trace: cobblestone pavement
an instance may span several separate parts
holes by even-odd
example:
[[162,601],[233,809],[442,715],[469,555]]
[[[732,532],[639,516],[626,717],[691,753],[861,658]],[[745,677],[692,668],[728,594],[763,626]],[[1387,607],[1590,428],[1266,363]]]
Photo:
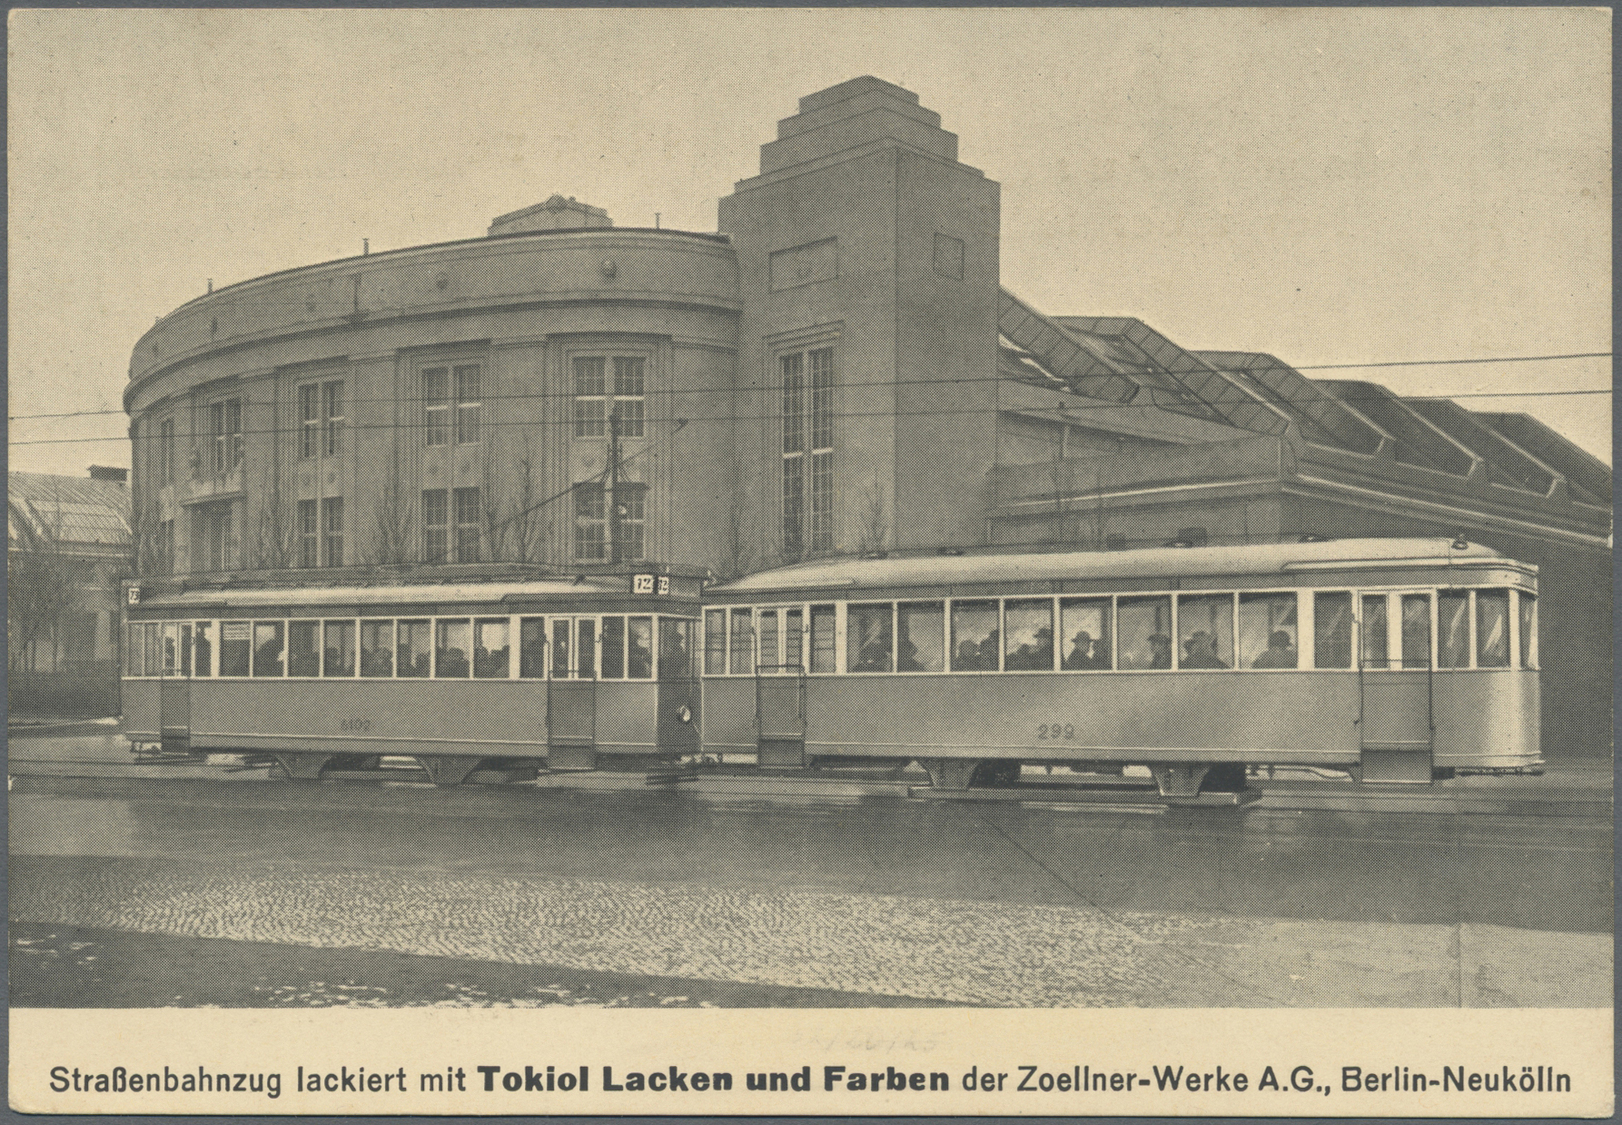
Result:
[[1502,927],[1202,918],[1078,907],[924,899],[899,896],[543,877],[516,878],[390,870],[311,870],[300,867],[72,857],[13,857],[10,905],[12,921],[316,947],[383,950],[478,961],[553,965],[628,974],[833,990],[993,1006],[1583,1006],[1610,1002],[1611,937],[1603,934],[1531,934]]
[[929,1005],[930,1001],[834,991],[614,973],[549,965],[464,960],[360,948],[326,948],[97,929],[51,924],[11,923],[8,936],[10,1001],[14,1008],[296,1008],[341,1007],[527,1008],[546,1007],[644,1008],[837,1008]]

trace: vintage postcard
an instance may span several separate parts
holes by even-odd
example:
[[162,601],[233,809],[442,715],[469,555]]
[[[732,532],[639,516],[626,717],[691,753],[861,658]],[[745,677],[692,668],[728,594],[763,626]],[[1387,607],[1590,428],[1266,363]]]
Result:
[[66,1114],[1608,1116],[1613,1105],[1610,11],[1551,9],[12,11],[9,17],[8,927],[11,1108]]

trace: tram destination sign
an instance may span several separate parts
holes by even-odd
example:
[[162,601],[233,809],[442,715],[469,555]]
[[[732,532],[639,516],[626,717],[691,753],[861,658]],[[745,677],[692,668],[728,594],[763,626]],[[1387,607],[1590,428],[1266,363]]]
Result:
[[641,595],[664,596],[670,595],[671,583],[669,575],[639,574],[633,574],[631,588],[632,594]]

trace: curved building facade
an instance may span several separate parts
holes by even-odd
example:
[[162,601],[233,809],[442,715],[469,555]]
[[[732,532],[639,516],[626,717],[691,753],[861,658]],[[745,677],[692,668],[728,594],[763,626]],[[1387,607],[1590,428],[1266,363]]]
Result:
[[271,275],[209,293],[161,320],[136,347],[126,401],[138,450],[142,570],[183,574],[293,568],[494,562],[595,563],[608,559],[610,428],[617,419],[622,468],[617,507],[627,556],[707,563],[716,552],[715,531],[675,510],[672,500],[731,470],[725,450],[682,421],[728,409],[740,301],[735,255],[723,236],[599,227],[526,231],[359,257]]

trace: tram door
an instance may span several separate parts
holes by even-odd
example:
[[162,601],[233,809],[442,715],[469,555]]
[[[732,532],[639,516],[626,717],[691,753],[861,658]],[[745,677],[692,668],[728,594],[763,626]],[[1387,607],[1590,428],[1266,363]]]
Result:
[[559,617],[549,618],[551,669],[547,686],[548,766],[552,769],[593,769],[596,764],[596,681],[595,677],[596,621],[590,618]]
[[660,753],[681,754],[697,753],[701,749],[700,726],[700,691],[696,668],[696,622],[679,618],[659,617],[659,646],[656,739]]
[[757,740],[757,764],[762,767],[799,767],[805,765],[806,697],[806,679],[802,662],[803,637],[803,611],[797,607],[780,610],[770,609],[760,611],[756,625],[757,657],[755,668]]
[[1433,679],[1431,594],[1427,593],[1381,593],[1362,595],[1361,619],[1360,683],[1361,687],[1360,726],[1363,782],[1431,783],[1433,776]]
[[190,749],[190,724],[191,720],[190,687],[192,652],[192,624],[173,622],[161,624],[159,707],[161,747],[165,754],[187,754]]

